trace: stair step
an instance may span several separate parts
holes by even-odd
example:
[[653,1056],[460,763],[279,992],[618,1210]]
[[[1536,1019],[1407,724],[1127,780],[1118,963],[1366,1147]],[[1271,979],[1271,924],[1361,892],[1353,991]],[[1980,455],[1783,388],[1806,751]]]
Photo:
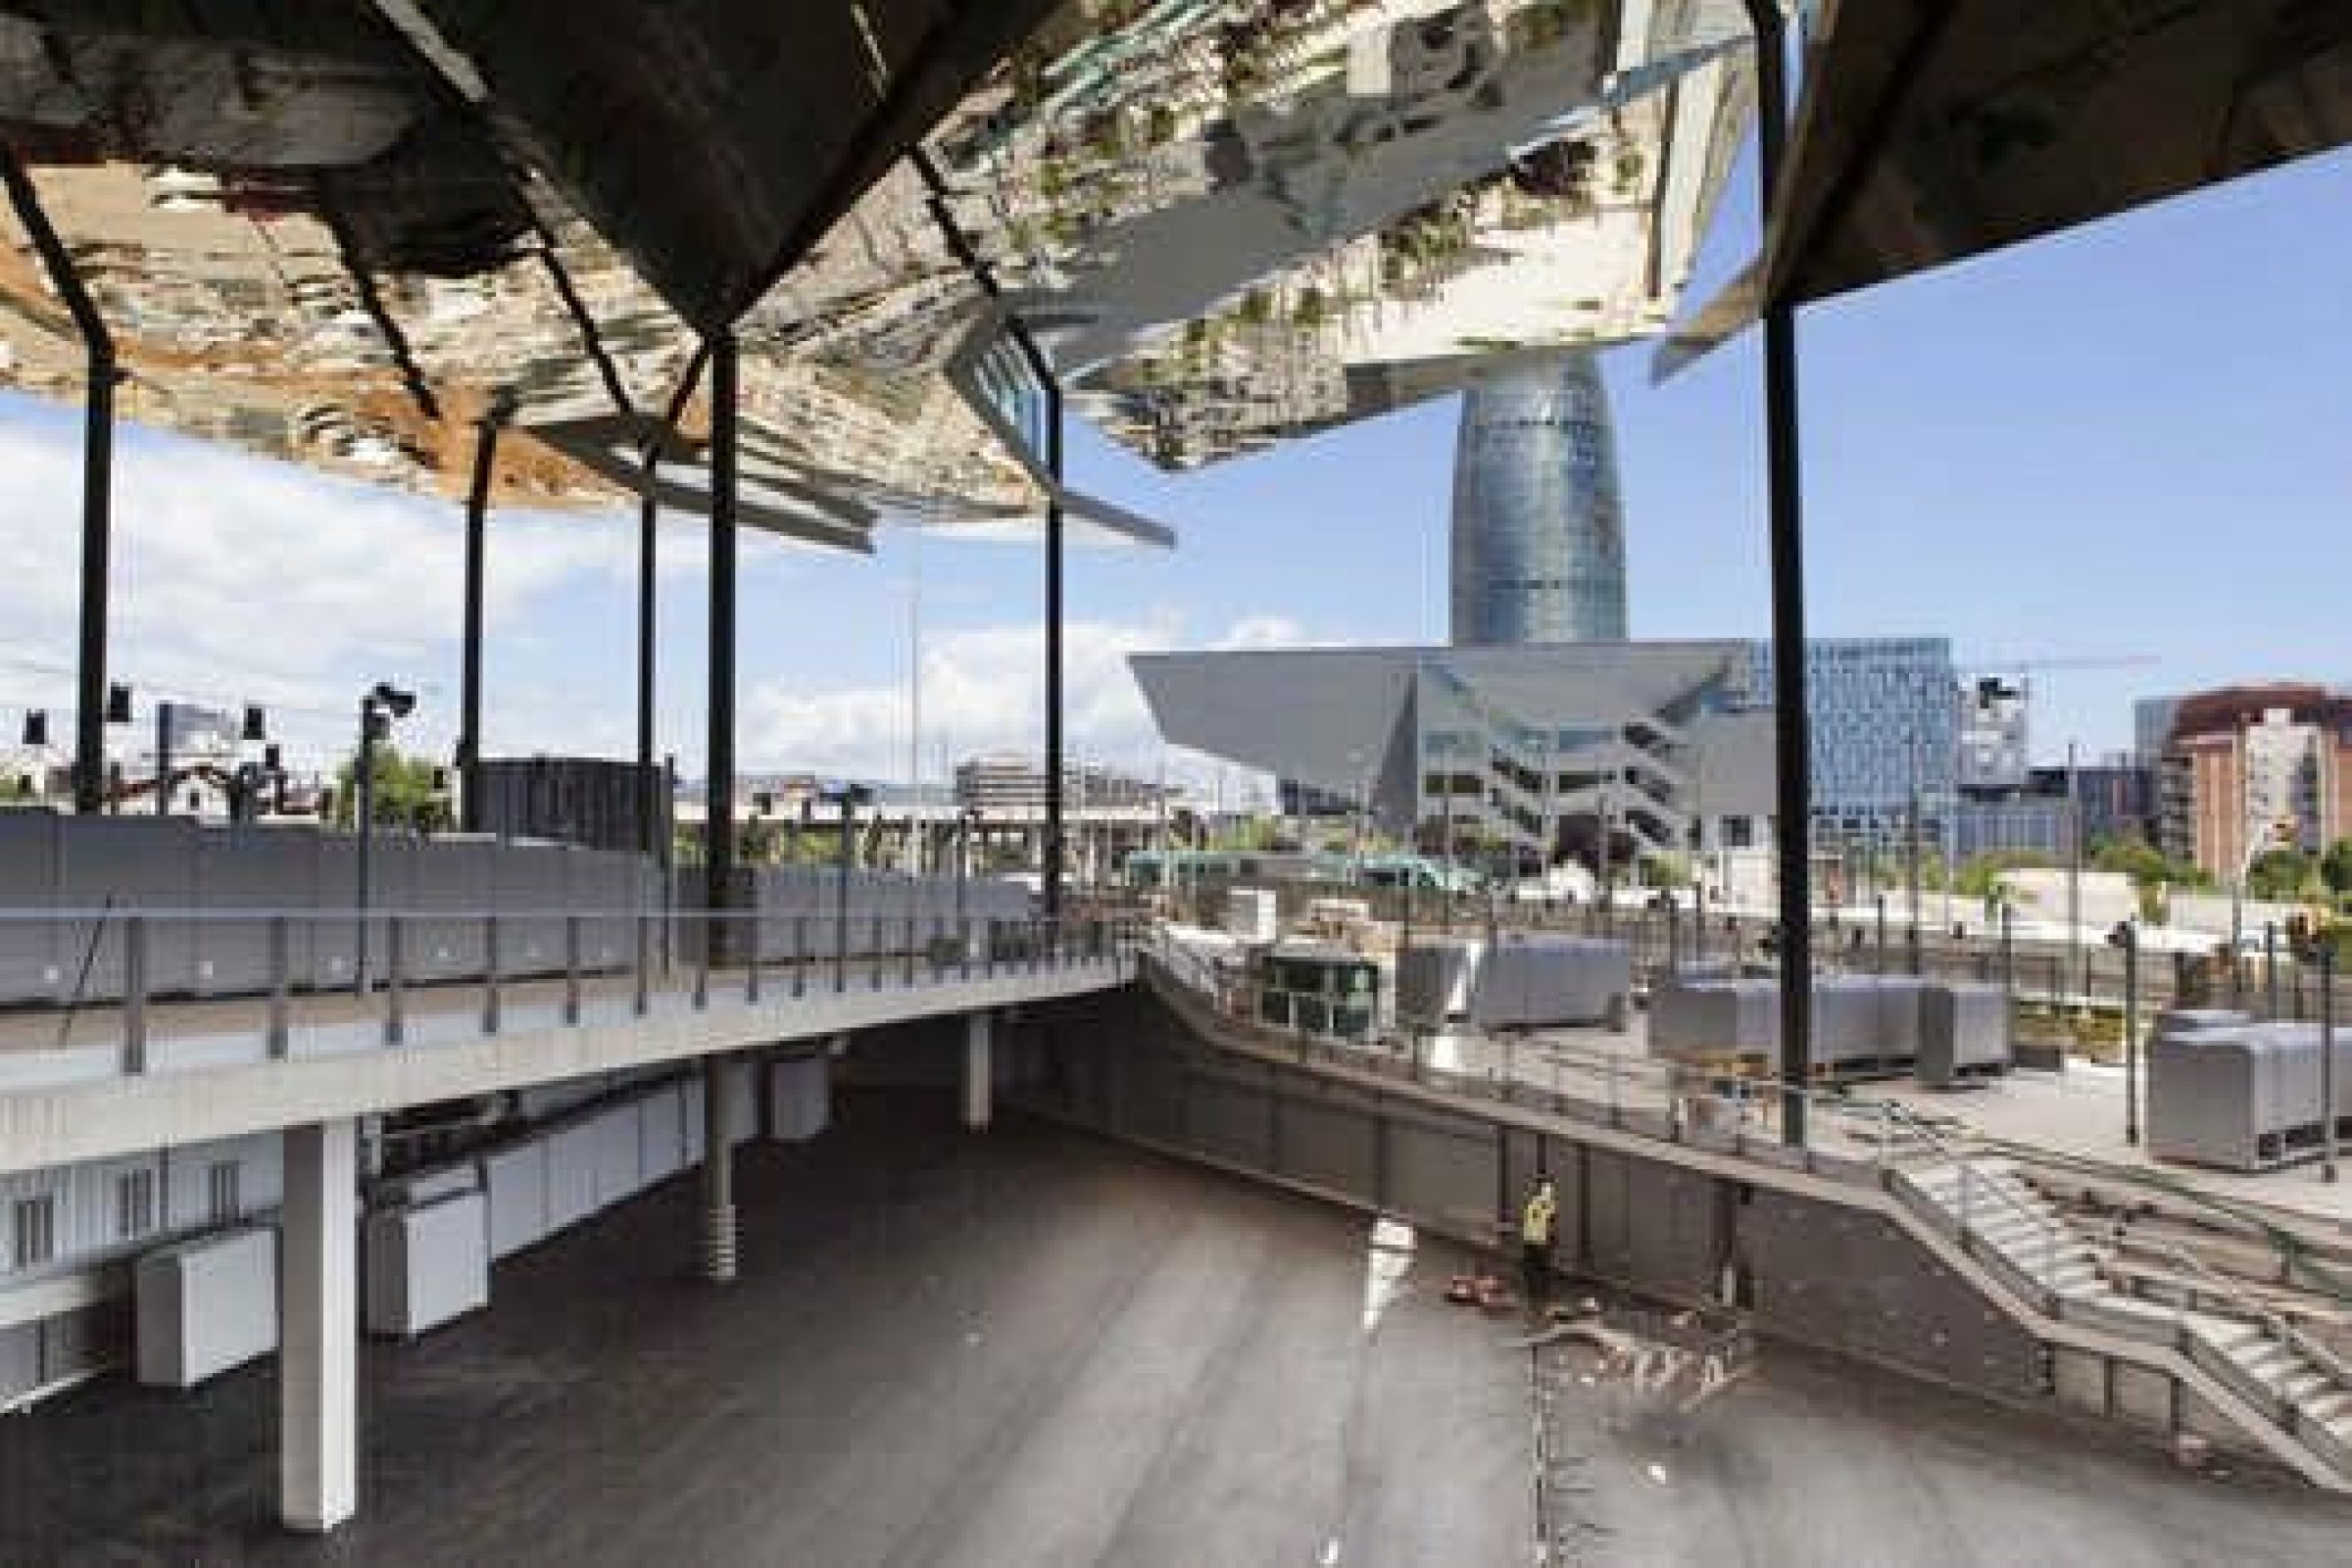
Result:
[[2333,1380],[2324,1373],[2314,1369],[2297,1373],[2286,1381],[2281,1390],[2284,1396],[2300,1408],[2307,1400],[2317,1396],[2321,1392],[2333,1386]]
[[2321,1395],[2311,1399],[2301,1407],[2305,1418],[2323,1425],[2331,1425],[2340,1420],[2352,1420],[2352,1391],[2339,1388],[2332,1392]]
[[2274,1347],[2266,1351],[2250,1354],[2232,1353],[2231,1358],[2250,1376],[2275,1387],[2280,1384],[2298,1368],[2309,1365],[2291,1349]]
[[2237,1319],[2193,1311],[2183,1315],[2199,1334],[2218,1348],[2227,1353],[2266,1337],[2259,1326]]

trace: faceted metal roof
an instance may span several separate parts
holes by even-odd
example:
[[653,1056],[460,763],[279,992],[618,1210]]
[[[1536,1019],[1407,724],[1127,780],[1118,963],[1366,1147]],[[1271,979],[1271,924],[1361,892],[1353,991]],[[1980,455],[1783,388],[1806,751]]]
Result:
[[[1189,466],[1454,388],[1495,357],[1622,341],[1668,320],[1751,105],[1740,0],[0,0],[0,137],[24,164],[119,341],[130,416],[278,457],[441,494],[463,487],[475,418],[509,410],[496,493],[544,505],[604,502],[633,489],[640,452],[673,412],[664,499],[699,510],[707,416],[691,386],[705,330],[735,321],[743,352],[746,521],[855,549],[886,518],[947,523],[1035,515],[1052,486],[1035,444],[1037,389],[1004,345],[1017,317],[1072,390],[1072,407],[1157,463]],[[65,398],[78,394],[81,349],[25,235],[0,226],[0,383]],[[1071,495],[1078,512],[1116,531],[1152,538],[1152,524]]]
[[[2050,4],[2048,0],[1827,0],[1814,38],[1788,169],[1767,229],[1770,290],[1802,302],[1822,300],[2024,242],[2352,142],[2352,7],[2341,0],[2230,0],[2226,3]],[[1681,328],[1661,361],[1671,370],[1755,319],[1768,273],[1759,264]]]

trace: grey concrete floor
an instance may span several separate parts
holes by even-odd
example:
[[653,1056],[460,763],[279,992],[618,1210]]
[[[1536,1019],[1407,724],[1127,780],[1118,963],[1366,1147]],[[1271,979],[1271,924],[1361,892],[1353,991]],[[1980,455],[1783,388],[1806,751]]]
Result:
[[[110,1381],[0,1425],[0,1563],[744,1564],[895,1568],[1256,1568],[1527,1564],[1534,1533],[1530,1356],[1505,1348],[1519,1326],[1442,1303],[1457,1254],[1425,1247],[1367,1334],[1368,1224],[1360,1217],[1015,1119],[978,1138],[949,1126],[945,1098],[850,1096],[839,1127],[811,1146],[743,1153],[746,1278],[725,1291],[692,1281],[693,1184],[675,1183],[500,1269],[492,1310],[413,1344],[365,1351],[363,1516],[323,1543],[282,1536],[274,1526],[274,1372],[259,1366],[183,1396]],[[2149,1454],[1897,1379],[1768,1345],[1758,1376],[1708,1404],[1679,1444],[1642,1425],[1611,1426],[1616,1403],[1569,1375],[1555,1441],[1579,1459],[1592,1523],[1569,1561],[1615,1565],[2258,1565],[2352,1562],[2352,1507],[2280,1486],[2188,1478]]]
[[1568,1546],[1553,1562],[1580,1568],[1762,1568],[1835,1564],[1841,1568],[2023,1568],[2034,1564],[2091,1568],[2262,1568],[2352,1563],[2352,1504],[2314,1493],[2285,1477],[2234,1475],[2226,1460],[2212,1476],[2189,1475],[2101,1430],[2071,1428],[1829,1356],[1767,1343],[1758,1373],[1677,1421],[1615,1395],[1582,1347],[1545,1350],[1544,1376],[1562,1393],[1545,1443],[1569,1488],[1546,1494],[1546,1523]]
[[950,1126],[945,1098],[850,1099],[838,1128],[807,1149],[752,1148],[741,1156],[746,1277],[723,1291],[686,1277],[695,1222],[692,1181],[674,1184],[500,1269],[491,1311],[407,1346],[370,1346],[364,1355],[362,1518],[323,1543],[282,1537],[272,1524],[274,1371],[255,1367],[187,1396],[107,1382],[0,1426],[0,1562],[242,1562],[919,1565],[1399,1565],[1528,1562],[1534,1531],[1528,1360],[1501,1347],[1508,1330],[1438,1298],[1454,1254],[1427,1253],[1371,1333],[1364,1331],[1369,1225],[1361,1218],[1016,1120],[977,1138]]

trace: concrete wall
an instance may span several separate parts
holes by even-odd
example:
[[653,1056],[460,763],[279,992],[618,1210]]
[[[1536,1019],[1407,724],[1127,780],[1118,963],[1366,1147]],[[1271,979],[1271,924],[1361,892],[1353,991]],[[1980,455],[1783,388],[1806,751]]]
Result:
[[1719,1299],[1728,1288],[1767,1332],[1999,1396],[2033,1398],[2048,1392],[2040,1342],[1886,1217],[1861,1208],[1788,1194],[1599,1146],[1413,1102],[1402,1097],[1215,1049],[1198,1039],[1144,987],[1024,1010],[1004,1034],[1021,1067],[1010,1097],[1043,1112],[1404,1218],[1464,1240],[1491,1245],[1539,1171],[1554,1177],[1562,1205],[1557,1258],[1562,1268],[1671,1300]]

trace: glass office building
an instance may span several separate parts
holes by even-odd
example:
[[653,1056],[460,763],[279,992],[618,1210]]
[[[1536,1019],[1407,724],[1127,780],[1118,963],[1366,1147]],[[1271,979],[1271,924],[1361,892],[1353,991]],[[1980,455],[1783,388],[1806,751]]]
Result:
[[[1807,646],[1807,695],[1810,713],[1812,791],[1817,836],[1826,843],[1860,842],[1905,830],[1913,792],[1918,791],[1924,836],[1940,844],[1956,798],[1962,697],[1949,640],[1941,638],[1813,639]],[[1769,642],[1754,648],[1755,689],[1766,703],[1772,690],[1773,661]]]
[[1465,397],[1457,450],[1451,547],[1451,641],[1457,646],[1623,640],[1627,634],[1625,547],[1614,440],[1606,393],[1593,358],[1579,354],[1504,371],[1475,384]]

